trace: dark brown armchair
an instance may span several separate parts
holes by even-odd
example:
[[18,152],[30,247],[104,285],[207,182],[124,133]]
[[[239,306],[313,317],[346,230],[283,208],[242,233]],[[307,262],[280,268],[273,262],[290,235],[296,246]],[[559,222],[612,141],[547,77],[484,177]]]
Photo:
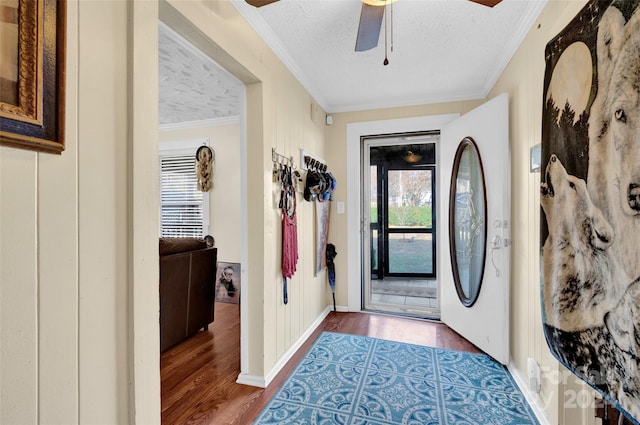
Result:
[[161,238],[159,243],[160,271],[159,288],[160,294],[160,350],[164,351],[195,334],[201,329],[206,329],[214,319],[215,280],[217,259],[217,248],[208,247],[204,240],[193,238]]

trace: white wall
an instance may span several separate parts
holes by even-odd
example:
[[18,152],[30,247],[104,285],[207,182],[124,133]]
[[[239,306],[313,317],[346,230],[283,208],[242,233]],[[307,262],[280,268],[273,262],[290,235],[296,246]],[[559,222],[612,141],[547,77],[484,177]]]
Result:
[[90,422],[96,418],[116,422],[127,421],[128,388],[127,353],[127,175],[128,108],[127,103],[127,32],[115,29],[127,21],[128,11],[126,7],[100,2],[90,5],[79,1],[79,32],[78,125],[78,193],[78,289],[79,377],[80,423]]
[[168,130],[161,130],[159,137],[159,142],[181,141],[199,139],[208,139],[210,147],[215,151],[216,159],[213,180],[213,187],[208,193],[210,204],[210,227],[209,232],[215,239],[216,246],[218,250],[218,261],[241,263],[242,246],[241,200],[242,196],[241,179],[242,166],[241,155],[241,134],[240,123]]
[[[129,256],[128,220],[129,216],[128,143],[129,139],[128,78],[128,4],[124,2],[82,2],[68,1],[67,21],[66,148],[62,155],[42,154],[10,148],[0,149],[0,422],[8,424],[65,423],[126,424],[129,420]],[[154,393],[151,377],[148,389]]]

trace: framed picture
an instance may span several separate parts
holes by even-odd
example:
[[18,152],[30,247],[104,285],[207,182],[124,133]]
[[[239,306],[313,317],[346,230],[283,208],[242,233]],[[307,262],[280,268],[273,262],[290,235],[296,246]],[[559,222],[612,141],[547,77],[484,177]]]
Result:
[[215,301],[218,302],[232,303],[239,304],[240,302],[241,274],[240,263],[218,262],[217,266],[215,294]]
[[13,147],[59,154],[64,150],[65,60],[66,14],[66,0],[0,0],[0,144]]

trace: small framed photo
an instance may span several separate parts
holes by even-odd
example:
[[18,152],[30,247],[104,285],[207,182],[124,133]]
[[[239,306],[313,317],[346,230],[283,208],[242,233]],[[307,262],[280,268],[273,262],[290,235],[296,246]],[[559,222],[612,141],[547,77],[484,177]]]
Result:
[[218,262],[217,266],[215,294],[215,301],[218,302],[232,303],[239,304],[240,302],[241,274],[240,263]]

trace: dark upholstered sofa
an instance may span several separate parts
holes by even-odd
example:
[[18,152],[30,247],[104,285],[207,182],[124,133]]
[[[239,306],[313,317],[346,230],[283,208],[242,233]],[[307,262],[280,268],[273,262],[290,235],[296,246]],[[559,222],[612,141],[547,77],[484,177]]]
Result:
[[193,238],[160,238],[159,245],[160,279],[159,285],[160,297],[160,350],[164,351],[198,332],[202,328],[206,329],[214,319],[215,275],[216,277],[217,248],[207,247],[205,240]]

